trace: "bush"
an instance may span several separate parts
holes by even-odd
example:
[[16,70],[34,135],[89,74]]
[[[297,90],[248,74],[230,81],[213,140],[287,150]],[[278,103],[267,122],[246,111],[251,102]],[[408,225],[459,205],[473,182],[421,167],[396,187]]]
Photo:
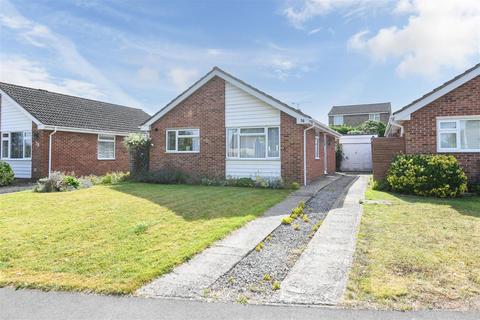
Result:
[[300,184],[297,182],[292,182],[291,185],[291,189],[296,190],[298,190],[300,188]]
[[431,196],[443,198],[448,197],[457,197],[463,195],[467,188],[467,179],[454,156],[450,155],[399,155],[395,157],[387,174],[387,181],[392,191],[408,194],[412,194],[424,196]]
[[106,185],[111,184],[117,184],[129,180],[130,176],[129,172],[110,172],[103,176],[97,177],[96,178],[96,182],[98,182],[94,184],[102,184]]
[[156,171],[144,173],[139,175],[135,180],[142,182],[162,184],[174,184],[187,183],[189,176],[182,171],[175,169],[161,169]]
[[472,183],[470,184],[468,184],[468,191],[471,193],[473,193],[477,195],[480,195],[480,183],[476,184]]
[[66,187],[67,189],[70,187],[76,189],[78,189],[80,185],[80,182],[73,176],[64,176],[63,179],[63,183]]
[[366,121],[357,128],[358,130],[363,132],[365,134],[375,134],[379,136],[379,137],[383,137],[385,133],[386,127],[386,125],[382,122],[370,120],[369,120],[367,121]]
[[10,165],[7,163],[3,161],[0,161],[0,186],[4,186],[8,185],[12,183],[14,179],[14,173]]
[[390,191],[390,186],[387,180],[386,179],[382,179],[380,180],[374,180],[372,183],[372,189],[378,191]]
[[67,183],[65,179],[66,176],[63,173],[59,172],[51,172],[50,177],[39,179],[36,186],[34,187],[34,191],[37,192],[60,192],[69,190],[68,187]]

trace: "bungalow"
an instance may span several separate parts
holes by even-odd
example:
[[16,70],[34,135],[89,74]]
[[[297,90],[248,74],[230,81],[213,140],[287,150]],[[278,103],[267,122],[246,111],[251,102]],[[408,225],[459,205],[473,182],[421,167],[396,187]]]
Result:
[[122,138],[130,133],[139,131],[139,125],[149,118],[148,114],[138,109],[102,102],[31,88],[0,82],[0,159],[10,164],[17,178],[39,178],[47,176],[53,171],[73,172],[77,175],[87,175],[91,174],[100,175],[110,171],[129,171],[128,152],[122,143]]
[[[386,130],[387,139],[382,142],[381,138],[373,140],[373,157],[381,154],[380,159],[388,154],[387,149],[391,150],[395,149],[393,141],[397,141],[398,151],[408,154],[453,154],[457,159],[471,182],[480,182],[480,63],[399,110],[393,113]],[[376,179],[382,178],[385,168],[376,170],[374,162],[374,175]],[[386,148],[380,148],[380,144],[384,144]]]
[[175,168],[199,176],[223,178],[228,177],[256,177],[281,178],[288,182],[309,183],[322,175],[335,172],[335,142],[339,134],[301,111],[286,104],[216,67],[208,73],[155,114],[142,125],[142,130],[148,131],[153,144],[150,154],[150,171],[165,168]]

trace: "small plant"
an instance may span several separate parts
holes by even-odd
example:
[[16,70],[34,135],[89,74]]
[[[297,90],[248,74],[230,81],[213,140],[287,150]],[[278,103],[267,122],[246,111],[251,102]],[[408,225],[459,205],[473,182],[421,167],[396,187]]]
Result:
[[313,226],[310,233],[309,232],[309,237],[313,237],[313,235],[317,232],[321,225],[323,221],[324,220],[321,220],[319,221],[315,224]]
[[293,218],[289,216],[287,217],[282,218],[281,223],[285,225],[288,225],[292,223],[294,219],[291,219]]
[[234,284],[236,283],[236,279],[232,276],[230,276],[228,280],[228,283],[233,285]]
[[10,165],[6,162],[2,161],[0,161],[0,186],[5,186],[11,184],[14,180],[14,174],[13,170]]
[[255,248],[255,249],[257,252],[261,251],[264,247],[265,246],[263,242],[260,242]]
[[271,280],[271,276],[269,274],[265,274],[263,277],[263,280],[266,281],[270,281]]
[[248,304],[248,297],[244,295],[239,295],[237,298],[236,302],[244,305]]
[[273,237],[271,234],[267,236],[265,240],[267,241],[271,241],[273,238]]
[[209,297],[211,293],[211,289],[209,288],[204,288],[202,292],[202,296],[203,298],[207,298]]
[[300,225],[298,224],[293,224],[292,226],[294,230],[298,231],[299,229],[300,231]]
[[272,289],[275,290],[275,291],[280,289],[281,287],[281,285],[279,281],[274,281],[272,285]]
[[137,235],[138,235],[142,234],[146,232],[149,226],[145,223],[139,223],[134,227],[133,232]]
[[67,188],[71,187],[70,188],[78,189],[80,185],[80,182],[73,176],[64,176],[63,178],[63,182],[67,187]]
[[302,219],[305,223],[309,223],[310,220],[309,219],[308,215],[304,214],[303,213]]
[[296,190],[298,190],[300,188],[300,184],[297,182],[292,182],[291,185],[291,189]]
[[373,180],[372,185],[372,189],[378,191],[390,191],[391,188],[390,187],[387,180],[386,179],[383,179],[379,180]]

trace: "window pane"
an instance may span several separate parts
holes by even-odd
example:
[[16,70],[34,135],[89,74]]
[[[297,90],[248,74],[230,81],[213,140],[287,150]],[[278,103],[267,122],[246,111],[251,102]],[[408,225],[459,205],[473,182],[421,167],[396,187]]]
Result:
[[480,120],[460,120],[460,129],[461,149],[480,149]]
[[23,132],[12,132],[11,135],[10,157],[13,158],[23,158]]
[[228,129],[227,132],[228,145],[227,156],[230,157],[237,157],[238,155],[238,136],[237,129]]
[[3,140],[2,143],[2,157],[4,158],[8,158],[9,141],[7,140]]
[[457,147],[456,140],[456,133],[440,133],[440,147],[443,148],[455,148]]
[[178,151],[199,151],[199,138],[190,138],[192,137],[187,138],[179,137],[178,140]]
[[177,132],[179,136],[184,135],[199,135],[199,130],[182,130]]
[[107,135],[99,135],[99,140],[104,140],[113,141],[115,140],[115,136]]
[[244,128],[246,129],[241,129],[241,133],[243,134],[244,133],[265,133],[264,128]]
[[176,150],[176,132],[174,131],[168,131],[167,134],[168,137],[167,142],[167,150],[173,151]]
[[343,125],[343,116],[334,116],[334,125]]
[[113,159],[114,157],[114,144],[113,142],[109,142],[99,141],[98,145],[99,151],[99,155],[97,156],[101,159]]
[[24,145],[25,143],[24,150],[25,154],[24,156],[25,158],[29,158],[31,157],[32,141],[32,136],[31,132],[25,132],[24,135]]
[[240,136],[240,158],[265,158],[265,136]]
[[268,157],[279,157],[279,128],[268,128]]
[[456,127],[456,122],[454,121],[452,122],[440,122],[440,129],[455,129]]
[[319,137],[317,136],[315,136],[315,158],[319,158]]

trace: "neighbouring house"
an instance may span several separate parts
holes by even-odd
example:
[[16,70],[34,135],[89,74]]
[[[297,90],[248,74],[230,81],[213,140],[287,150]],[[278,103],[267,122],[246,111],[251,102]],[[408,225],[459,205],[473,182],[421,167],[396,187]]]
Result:
[[374,178],[379,179],[383,178],[394,155],[400,152],[408,154],[451,154],[456,157],[471,182],[480,182],[480,63],[399,110],[392,115],[386,130],[386,138],[378,138],[373,140],[372,150]]
[[333,106],[328,114],[330,126],[338,126],[345,125],[355,127],[360,125],[366,121],[370,120],[379,121],[387,124],[391,113],[391,104],[388,102],[384,103],[363,104],[353,105]]
[[292,107],[261,91],[216,67],[215,67],[143,124],[142,129],[149,132],[153,145],[150,154],[150,171],[166,168],[175,168],[200,177],[222,178],[229,177],[252,177],[281,178],[288,183],[295,182],[307,184],[325,174],[335,172],[335,143],[339,134],[301,111]]
[[122,143],[123,137],[133,132],[140,132],[139,126],[150,116],[142,110],[93,100],[0,82],[0,135],[1,139],[0,150],[1,160],[11,164],[16,178],[39,178],[47,176],[54,171],[73,172],[79,176],[92,174],[99,175],[114,171],[129,171],[129,160],[128,151]]

